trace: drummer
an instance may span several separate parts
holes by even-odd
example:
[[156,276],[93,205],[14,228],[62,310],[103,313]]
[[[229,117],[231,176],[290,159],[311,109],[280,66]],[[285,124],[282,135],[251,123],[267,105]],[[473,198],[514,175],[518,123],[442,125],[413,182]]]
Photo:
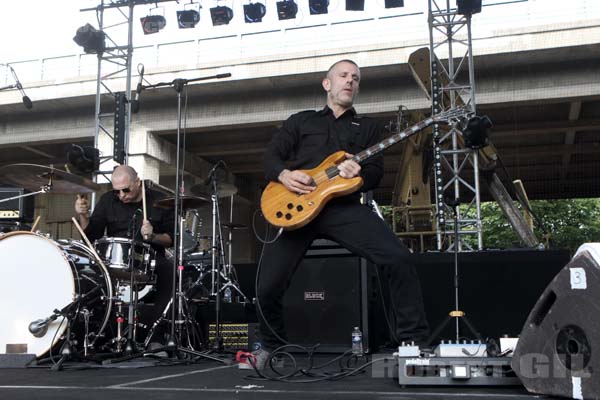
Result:
[[160,193],[146,188],[146,203],[148,220],[143,220],[142,183],[135,170],[131,166],[121,165],[115,168],[111,176],[112,190],[101,196],[91,216],[89,214],[90,207],[87,198],[78,195],[75,204],[75,209],[81,226],[91,242],[106,236],[110,237],[133,238],[150,244],[156,252],[156,292],[154,298],[154,306],[151,312],[142,313],[141,322],[146,325],[150,325],[160,317],[171,296],[172,276],[172,265],[165,257],[165,248],[172,246],[173,241],[174,221],[173,210],[157,208],[152,205],[164,196]]

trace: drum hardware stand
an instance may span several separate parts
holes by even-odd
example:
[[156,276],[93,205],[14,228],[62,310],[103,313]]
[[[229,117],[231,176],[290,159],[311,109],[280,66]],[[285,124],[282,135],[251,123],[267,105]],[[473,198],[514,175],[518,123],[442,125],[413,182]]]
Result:
[[223,290],[229,287],[236,291],[241,298],[244,303],[249,303],[249,300],[241,290],[237,283],[232,279],[233,273],[232,253],[233,233],[234,228],[233,225],[233,209],[234,195],[230,195],[230,210],[229,221],[231,225],[228,229],[227,254],[227,263],[224,268],[225,272],[226,282],[222,289]]
[[61,357],[51,368],[52,371],[60,371],[62,368],[64,362],[73,357],[74,352],[73,347],[71,341],[71,321],[72,320],[68,319],[67,326],[65,341],[61,347]]
[[[182,112],[182,92],[184,88],[188,83],[212,79],[218,79],[230,77],[231,73],[225,73],[212,76],[192,79],[176,79],[171,82],[163,82],[152,85],[140,85],[141,90],[154,88],[171,86],[175,89],[177,96],[177,133],[176,156],[176,169],[175,202],[174,213],[176,221],[181,221],[182,215],[182,211],[180,196],[184,194],[183,173],[183,168],[181,164],[181,144]],[[181,347],[176,334],[176,304],[182,308],[182,300],[181,293],[178,300],[178,291],[181,292],[181,274],[183,267],[183,261],[181,255],[176,252],[173,258],[172,290],[171,303],[171,322],[169,339],[164,349],[173,352],[176,357],[180,351],[181,352],[207,358],[229,364],[229,360],[225,360],[210,356],[196,351]],[[174,233],[173,237],[174,241],[180,243],[180,253],[182,250],[182,238],[183,233],[180,229],[180,225],[176,223],[174,229]],[[179,272],[179,286],[176,281]],[[181,309],[178,315],[183,315]]]
[[220,253],[221,246],[217,247],[217,224],[219,224],[219,235],[220,233],[220,223],[218,205],[217,177],[216,168],[219,164],[217,164],[209,174],[209,178],[212,190],[211,198],[212,208],[212,221],[211,266],[211,286],[210,295],[215,297],[215,337],[212,346],[212,351],[221,352],[224,350],[223,341],[220,330],[220,318],[221,298],[220,283],[221,273],[220,268],[221,262],[217,263],[217,250]]
[[[48,325],[62,315],[67,322],[67,329],[64,338],[64,342],[61,346],[60,352],[61,356],[58,362],[54,363],[50,370],[57,371],[61,370],[65,361],[72,359],[85,359],[87,356],[87,350],[84,346],[84,357],[77,356],[72,343],[71,332],[71,326],[76,314],[80,312],[78,309],[91,295],[101,288],[98,286],[82,296],[78,296],[70,303],[60,310],[55,309],[52,315],[42,320],[37,320],[30,323],[28,328],[30,333],[36,337],[41,337],[45,335],[48,329]],[[84,315],[84,319],[89,314],[89,310],[85,309],[81,311]],[[39,360],[38,364],[46,360]],[[87,342],[87,333],[84,342]]]
[[[233,283],[229,274],[231,270],[231,264],[225,265],[222,236],[221,221],[219,210],[218,183],[218,177],[216,171],[218,166],[225,163],[219,161],[210,173],[208,178],[210,182],[212,190],[211,198],[212,206],[212,248],[211,261],[212,265],[211,272],[211,288],[210,295],[215,297],[215,337],[212,347],[213,351],[219,352],[223,352],[223,340],[220,327],[221,325],[220,317],[222,293],[229,288],[233,288],[247,302],[248,300],[241,290]],[[230,252],[227,259],[231,260],[231,241],[229,245]],[[224,286],[221,283],[221,277],[225,282]],[[231,229],[228,236],[231,240]],[[231,200],[233,203],[233,194]]]
[[[166,306],[161,316],[152,326],[143,345],[147,347],[154,333],[155,329],[162,320],[168,320],[167,315],[169,308],[175,304],[177,305],[177,318],[175,322],[177,329],[175,330],[177,342],[181,345],[183,342],[183,329],[185,332],[187,347],[183,347],[187,350],[195,351],[191,337],[192,336],[196,337],[198,328],[197,323],[190,313],[188,307],[188,299],[183,291],[183,272],[185,268],[182,261],[177,269],[177,289],[176,293],[177,303],[174,303],[172,297]],[[177,249],[179,260],[183,260],[183,250],[184,248],[183,235],[179,235]],[[185,220],[182,215],[179,219],[179,226],[180,232],[184,232]]]
[[[214,351],[221,352],[223,349],[223,340],[220,327],[221,324],[220,317],[222,294],[227,288],[232,288],[247,301],[246,297],[237,286],[231,281],[225,261],[223,250],[223,238],[221,226],[221,219],[219,211],[218,182],[217,165],[224,164],[221,160],[215,166],[209,175],[212,191],[211,197],[212,207],[212,248],[211,289],[210,295],[215,297],[215,337],[212,348]],[[225,282],[223,286],[221,282],[222,277]]]
[[[129,296],[129,303],[127,306],[127,320],[124,316],[123,307],[123,301],[119,297],[115,296],[117,309],[116,314],[117,334],[113,341],[116,345],[116,352],[131,355],[135,353],[137,349],[136,342],[138,296],[136,285],[134,264],[135,248],[137,241],[135,238],[137,233],[137,215],[140,210],[136,210],[129,224],[128,235],[131,239],[131,245],[129,249],[128,260],[128,267],[130,272],[128,285],[130,289]],[[123,337],[123,327],[125,320],[127,321],[127,337]],[[123,341],[125,341],[125,346],[123,349]]]
[[456,342],[458,343],[460,339],[460,328],[459,323],[462,320],[471,332],[478,340],[482,341],[482,337],[481,335],[470,322],[467,318],[465,312],[459,309],[459,265],[458,261],[459,243],[459,224],[459,209],[460,201],[457,197],[456,199],[446,199],[446,204],[453,209],[454,217],[454,285],[455,303],[454,310],[450,312],[446,318],[439,324],[427,340],[426,345],[427,346],[431,345],[434,340],[438,337],[441,332],[454,317],[455,319],[455,330]]
[[[127,338],[125,348],[125,354],[130,355],[136,352],[136,343],[135,338],[136,328],[137,310],[138,294],[135,286],[134,253],[137,240],[136,241],[137,227],[137,209],[132,218],[131,225],[131,240],[132,240],[129,252],[128,266],[130,270],[130,278],[129,283],[130,287],[128,311],[127,323],[128,327]],[[122,321],[122,315],[116,319],[121,318],[118,331],[120,333]],[[122,302],[120,302],[119,309],[120,313]],[[118,343],[118,348],[120,348],[120,340]]]

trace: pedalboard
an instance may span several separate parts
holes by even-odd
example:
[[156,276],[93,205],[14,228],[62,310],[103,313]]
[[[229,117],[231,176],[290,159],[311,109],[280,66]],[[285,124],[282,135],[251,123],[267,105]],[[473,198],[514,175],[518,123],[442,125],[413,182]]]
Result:
[[522,384],[512,369],[511,364],[512,357],[506,356],[488,357],[486,344],[480,341],[460,342],[442,342],[431,352],[422,350],[416,345],[410,344],[399,346],[398,351],[395,355],[398,362],[398,381],[401,386],[419,385],[472,386],[505,385],[513,386]]

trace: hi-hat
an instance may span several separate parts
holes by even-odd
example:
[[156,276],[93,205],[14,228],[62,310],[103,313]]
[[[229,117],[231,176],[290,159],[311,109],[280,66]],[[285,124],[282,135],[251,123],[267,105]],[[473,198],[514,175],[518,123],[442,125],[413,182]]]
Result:
[[[181,202],[181,208],[185,210],[191,209],[195,209],[207,207],[211,206],[211,200],[204,197],[198,196],[180,196],[179,199]],[[156,201],[154,204],[155,207],[167,209],[175,209],[175,197],[168,197]]]
[[78,193],[91,193],[99,190],[100,186],[89,179],[50,166],[22,163],[0,166],[0,182],[6,184],[13,186],[22,187],[30,191],[38,191],[45,187],[50,189],[51,193],[61,194]]
[[[228,197],[236,194],[238,190],[233,184],[227,183],[219,183],[217,186],[217,193],[219,197]],[[191,189],[192,193],[201,196],[209,196],[212,194],[213,190],[211,185],[197,184],[199,185],[192,186]]]

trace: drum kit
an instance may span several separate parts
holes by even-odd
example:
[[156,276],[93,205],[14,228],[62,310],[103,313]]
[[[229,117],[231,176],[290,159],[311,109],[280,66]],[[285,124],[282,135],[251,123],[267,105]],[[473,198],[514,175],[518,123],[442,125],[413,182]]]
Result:
[[[235,280],[235,272],[231,262],[232,252],[232,230],[246,227],[231,222],[233,199],[236,189],[231,185],[223,184],[210,194],[209,188],[198,185],[191,189],[197,196],[179,196],[181,210],[192,216],[192,229],[185,230],[185,217],[179,217],[179,240],[173,251],[179,251],[176,286],[177,314],[175,322],[167,311],[171,308],[172,301],[166,306],[161,317],[150,326],[144,338],[138,338],[138,302],[143,302],[143,297],[153,290],[156,283],[156,255],[150,245],[127,238],[103,237],[91,245],[81,230],[84,241],[69,239],[55,240],[35,230],[39,217],[31,230],[17,230],[0,234],[0,291],[5,300],[0,317],[0,354],[17,353],[33,354],[39,361],[47,355],[56,366],[69,359],[94,359],[126,356],[135,350],[138,339],[147,348],[161,322],[168,321],[175,325],[179,336],[190,337],[190,332],[183,330],[200,325],[189,312],[190,302],[216,302],[218,308],[221,296],[227,301],[233,297],[241,302],[248,301]],[[56,168],[30,164],[14,164],[0,167],[0,183],[26,188],[30,193],[1,201],[9,201],[20,197],[46,193],[91,193],[101,188],[92,181]],[[198,209],[212,208],[212,235],[201,235]],[[221,224],[218,209],[218,197],[231,197],[230,222]],[[175,208],[175,198],[166,198],[155,203],[154,207]],[[209,344],[188,341],[185,345],[192,350],[206,350]],[[222,227],[229,231],[225,241],[222,232]],[[173,253],[167,248],[167,256]],[[60,355],[58,363],[53,359]]]

